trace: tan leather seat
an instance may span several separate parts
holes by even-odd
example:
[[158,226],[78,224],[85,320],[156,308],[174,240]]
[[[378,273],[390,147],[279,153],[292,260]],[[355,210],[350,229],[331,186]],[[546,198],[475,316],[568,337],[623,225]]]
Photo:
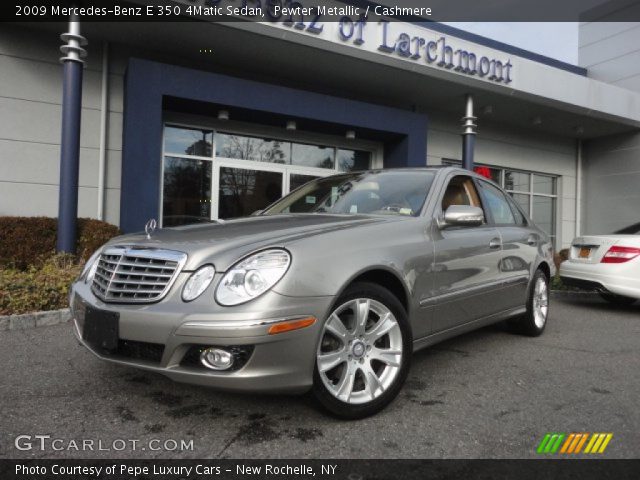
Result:
[[449,184],[445,192],[442,203],[442,210],[445,211],[452,205],[470,205],[470,202],[467,193],[462,185],[454,184]]

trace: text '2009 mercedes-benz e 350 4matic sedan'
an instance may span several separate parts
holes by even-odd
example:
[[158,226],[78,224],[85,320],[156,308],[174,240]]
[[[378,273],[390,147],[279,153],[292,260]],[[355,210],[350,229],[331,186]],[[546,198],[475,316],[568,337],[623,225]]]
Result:
[[246,392],[303,392],[309,390],[326,409],[343,418],[360,418],[381,410],[398,394],[409,370],[412,352],[463,332],[504,320],[525,335],[541,335],[547,320],[549,278],[555,273],[550,240],[497,185],[472,172],[452,167],[381,170],[336,175],[309,182],[256,215],[220,223],[199,224],[126,235],[111,240],[94,254],[73,287],[70,298],[76,336],[87,348],[103,359],[160,373],[178,381]]

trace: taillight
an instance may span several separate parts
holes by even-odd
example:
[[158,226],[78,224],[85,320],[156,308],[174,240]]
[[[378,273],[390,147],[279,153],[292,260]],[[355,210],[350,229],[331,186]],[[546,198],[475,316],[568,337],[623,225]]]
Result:
[[616,246],[612,246],[607,252],[602,259],[601,263],[623,263],[633,259],[640,255],[640,248],[630,247]]

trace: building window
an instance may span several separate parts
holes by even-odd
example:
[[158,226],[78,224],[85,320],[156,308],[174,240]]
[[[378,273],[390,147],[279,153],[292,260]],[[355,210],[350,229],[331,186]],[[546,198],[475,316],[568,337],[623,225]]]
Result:
[[[559,177],[528,171],[502,168],[493,166],[477,164],[473,169],[479,174],[494,181],[505,189],[528,216],[543,230],[549,235],[554,246],[556,243],[557,186]],[[461,166],[460,160],[443,159],[443,165]]]
[[264,208],[284,195],[313,179],[337,173],[368,169],[372,167],[373,155],[372,151],[358,149],[348,149],[335,145],[293,141],[288,139],[241,133],[216,131],[211,128],[167,124],[164,128],[162,204],[162,226],[172,226],[245,216]]
[[247,216],[266,207],[280,198],[282,194],[283,174],[279,172],[223,167],[220,170],[219,193],[219,218],[233,218]]
[[233,134],[219,133],[216,136],[216,157],[281,164],[289,164],[291,156],[291,143],[272,139]]
[[502,185],[507,191],[538,226],[550,236],[554,245],[556,244],[556,216],[557,194],[557,177],[535,173],[512,170],[504,170],[504,181]]
[[192,128],[180,128],[168,126],[165,129],[165,145],[164,149],[166,153],[173,154],[195,156],[206,157],[210,157],[212,153],[213,131],[209,130],[203,130]]
[[314,168],[332,169],[333,170],[335,166],[335,148],[324,146],[293,143],[292,146],[292,164],[297,165]]
[[355,150],[337,149],[337,169],[342,172],[347,172],[365,170],[371,168],[371,152],[359,150]]
[[211,212],[211,190],[212,168],[211,162],[195,159],[166,156],[164,160],[163,188],[163,226],[174,226],[189,223],[197,223],[209,221]]

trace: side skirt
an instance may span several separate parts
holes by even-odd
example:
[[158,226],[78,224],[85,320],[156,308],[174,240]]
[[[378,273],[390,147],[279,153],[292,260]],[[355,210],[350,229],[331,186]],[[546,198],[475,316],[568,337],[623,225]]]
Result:
[[414,352],[456,336],[517,316],[526,313],[526,306],[518,307],[479,319],[442,331],[418,339],[413,342],[413,348]]

